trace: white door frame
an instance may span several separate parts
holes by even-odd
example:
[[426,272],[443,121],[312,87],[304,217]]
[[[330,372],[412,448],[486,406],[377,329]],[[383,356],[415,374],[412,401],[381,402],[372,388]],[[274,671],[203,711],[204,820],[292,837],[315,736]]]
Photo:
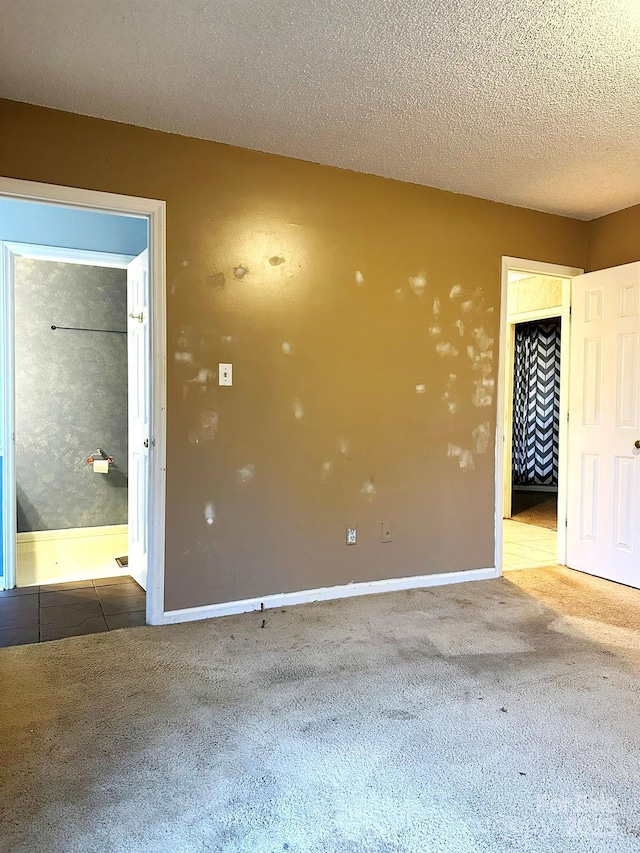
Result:
[[[150,486],[147,513],[149,552],[146,605],[146,620],[148,624],[162,624],[164,608],[166,448],[166,265],[165,258],[166,226],[166,206],[164,201],[126,196],[0,177],[0,197],[6,197],[147,218],[149,225],[149,286],[151,385]],[[3,532],[2,539],[4,575],[0,583],[15,583],[15,502],[11,498],[15,491],[13,372],[14,368],[12,287],[5,286],[15,248],[25,248],[17,244],[5,243],[2,253],[0,311],[3,329],[3,341],[0,356],[5,377],[10,377],[9,393],[5,393],[5,418],[1,433],[5,438],[6,446],[0,450],[3,454]],[[90,257],[97,258],[101,253],[64,250],[55,258],[56,251],[45,247],[39,256],[54,260],[74,254],[77,262],[84,256],[90,264]],[[129,256],[112,256],[110,266],[120,266]]]
[[[499,360],[497,390],[495,512],[495,533],[496,565],[502,574],[503,560],[503,525],[504,509],[512,499],[511,478],[506,477],[512,466],[513,396],[513,374],[509,367],[512,363],[514,348],[515,327],[516,323],[561,316],[561,363],[559,419],[558,524],[558,562],[564,565],[566,560],[567,440],[568,436],[569,392],[570,317],[571,305],[571,278],[582,273],[582,269],[512,257],[502,256]],[[510,271],[524,272],[533,275],[545,275],[563,279],[562,304],[560,311],[556,308],[529,312],[507,319],[508,275]]]

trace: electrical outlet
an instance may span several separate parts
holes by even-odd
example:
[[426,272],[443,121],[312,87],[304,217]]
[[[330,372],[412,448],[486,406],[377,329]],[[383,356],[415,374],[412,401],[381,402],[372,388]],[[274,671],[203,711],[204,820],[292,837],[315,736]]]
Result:
[[353,545],[357,544],[357,527],[347,527],[346,532],[346,545]]
[[388,523],[382,523],[381,528],[381,543],[388,543],[392,542],[393,536],[393,529],[392,524]]

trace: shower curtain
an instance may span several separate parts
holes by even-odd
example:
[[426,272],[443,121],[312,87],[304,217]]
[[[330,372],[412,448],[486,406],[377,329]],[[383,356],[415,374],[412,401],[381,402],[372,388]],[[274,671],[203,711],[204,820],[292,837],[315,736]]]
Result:
[[557,486],[558,480],[559,393],[560,385],[560,320],[518,324],[515,329],[513,420],[513,485],[532,485]]

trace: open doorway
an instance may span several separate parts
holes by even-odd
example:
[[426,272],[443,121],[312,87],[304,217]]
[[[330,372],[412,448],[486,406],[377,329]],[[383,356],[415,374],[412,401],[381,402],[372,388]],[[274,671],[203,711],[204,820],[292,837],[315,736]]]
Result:
[[[7,591],[0,602],[0,644],[30,642],[161,621],[164,524],[164,348],[163,203],[47,186],[45,193],[54,203],[27,198],[20,192],[3,193],[0,184],[0,230],[3,349],[0,446],[2,469],[2,557],[0,580]],[[37,613],[38,637],[26,629]],[[2,179],[20,189],[35,186]],[[149,253],[150,238],[157,243]]]
[[559,445],[561,354],[561,318],[557,316],[544,319],[514,323],[514,348],[513,371],[511,480],[512,492],[511,507],[505,507],[505,515],[519,522],[557,531],[557,502]]
[[86,252],[80,260],[70,250],[26,246],[14,254],[13,270],[15,378],[14,382],[16,510],[17,516],[16,586],[67,584],[124,574],[115,570],[128,565],[128,439],[127,274],[125,264],[115,256]]
[[503,295],[502,386],[504,390],[503,425],[503,447],[500,490],[502,501],[502,564],[505,571],[565,563],[566,466],[568,395],[568,354],[571,277],[582,271],[514,259],[505,259],[503,274]]

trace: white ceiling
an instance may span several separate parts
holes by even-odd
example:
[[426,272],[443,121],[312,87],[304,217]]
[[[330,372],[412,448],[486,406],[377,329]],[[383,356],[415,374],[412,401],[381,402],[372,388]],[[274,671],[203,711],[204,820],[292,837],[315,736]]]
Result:
[[587,219],[640,202],[640,0],[485,0],[484,5],[475,0],[19,0],[2,3],[0,38],[0,96],[109,119],[243,146]]

